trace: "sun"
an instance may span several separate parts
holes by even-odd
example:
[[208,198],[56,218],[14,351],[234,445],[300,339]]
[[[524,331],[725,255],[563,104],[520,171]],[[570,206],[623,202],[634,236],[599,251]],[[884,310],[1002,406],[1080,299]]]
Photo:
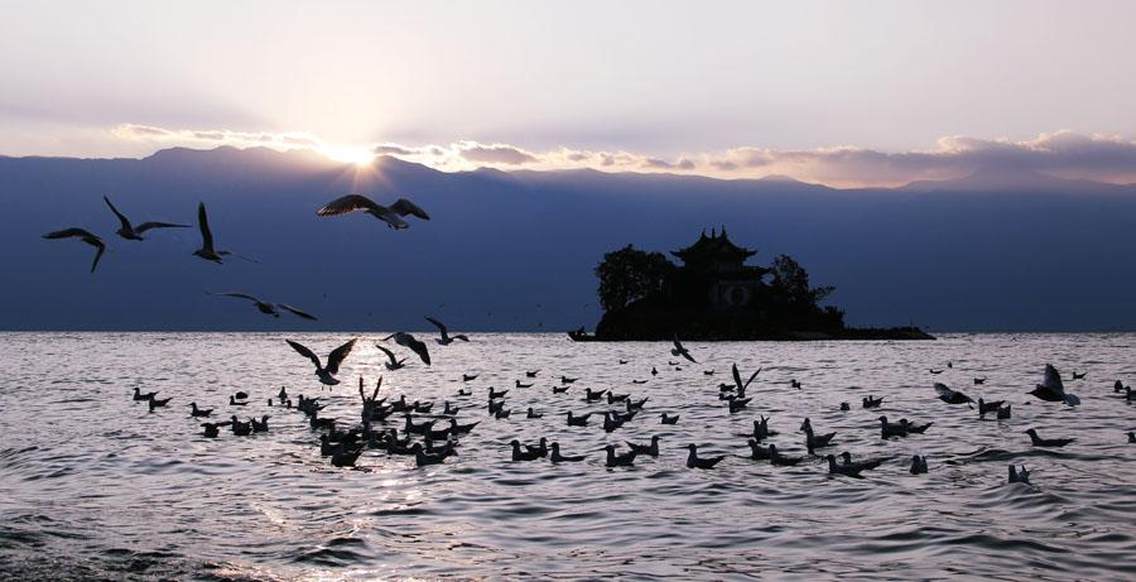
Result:
[[323,155],[335,161],[351,164],[360,167],[369,165],[374,160],[375,155],[368,147],[331,146],[325,145],[320,148]]

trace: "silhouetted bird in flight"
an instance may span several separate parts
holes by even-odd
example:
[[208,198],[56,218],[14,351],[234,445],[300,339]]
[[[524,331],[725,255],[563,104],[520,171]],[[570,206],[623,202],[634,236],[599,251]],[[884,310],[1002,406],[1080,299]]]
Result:
[[355,194],[351,194],[333,200],[316,212],[318,216],[333,216],[350,213],[357,211],[363,211],[379,219],[395,230],[405,229],[410,226],[402,217],[412,215],[423,220],[430,220],[429,215],[422,209],[411,201],[401,197],[389,207],[378,204],[366,196]]
[[340,365],[350,352],[357,339],[352,339],[334,350],[328,355],[326,365],[322,364],[319,357],[308,348],[297,342],[290,340],[285,340],[295,351],[311,360],[316,369],[315,373],[323,385],[334,386],[341,382],[334,377],[338,372]]
[[198,225],[202,239],[202,246],[192,254],[206,260],[218,263],[223,263],[223,257],[232,254],[228,251],[219,251],[215,249],[213,237],[208,222],[207,212],[204,203],[199,203],[198,214]]
[[304,319],[316,321],[316,317],[304,311],[290,305],[281,303],[273,303],[262,300],[254,296],[240,292],[223,292],[221,293],[209,293],[213,295],[237,298],[252,301],[257,309],[262,313],[276,317],[281,317],[278,308],[282,309]]
[[1075,395],[1066,392],[1059,372],[1053,365],[1046,364],[1043,383],[1035,385],[1035,389],[1027,393],[1045,401],[1060,401],[1072,406],[1080,405],[1080,399]]
[[674,337],[673,342],[674,346],[671,351],[671,355],[676,356],[680,356],[693,363],[698,363],[689,352],[681,343],[676,333]]
[[54,239],[77,238],[83,242],[95,248],[96,252],[91,265],[90,273],[94,272],[101,258],[106,250],[105,242],[98,236],[82,228],[69,228],[67,229],[50,232],[43,235],[44,239]]
[[[419,357],[427,366],[431,365],[431,361],[428,349],[425,343],[417,339],[411,334],[404,332],[396,332],[380,340],[387,341],[393,338],[397,344],[407,348],[416,353]],[[465,381],[473,380],[474,376]]]
[[392,351],[380,345],[375,344],[375,347],[384,353],[388,359],[384,364],[387,370],[393,371],[404,367],[406,358],[398,359]]
[[425,317],[426,320],[438,328],[441,336],[435,340],[440,345],[448,345],[457,340],[468,342],[469,338],[463,334],[458,334],[451,336],[448,333],[448,329],[443,323],[436,319],[431,317]]
[[135,227],[131,223],[128,218],[119,211],[111,202],[107,196],[103,196],[104,200],[108,206],[120,222],[120,228],[115,232],[121,237],[128,240],[143,241],[142,234],[149,230],[160,228],[189,228],[191,225],[161,222],[145,222]]

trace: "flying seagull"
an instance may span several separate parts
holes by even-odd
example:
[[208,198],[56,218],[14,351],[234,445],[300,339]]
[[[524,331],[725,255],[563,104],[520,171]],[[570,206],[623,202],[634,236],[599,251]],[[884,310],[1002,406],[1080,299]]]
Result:
[[253,296],[239,292],[226,292],[222,293],[209,293],[213,295],[231,297],[245,299],[253,302],[258,310],[262,313],[276,317],[281,317],[277,307],[304,319],[316,321],[316,317],[290,305],[281,303],[272,303],[261,300]]
[[149,230],[159,228],[189,228],[189,225],[161,222],[145,222],[135,227],[130,222],[128,218],[119,211],[111,202],[107,196],[103,196],[104,200],[108,206],[121,223],[121,227],[115,232],[124,239],[139,241],[144,240],[142,234]]
[[443,323],[436,319],[427,316],[425,319],[438,328],[442,337],[436,339],[436,342],[441,345],[448,345],[457,340],[468,342],[469,340],[467,336],[463,334],[457,334],[451,337],[448,333],[448,328]]
[[333,386],[341,382],[334,377],[338,372],[340,365],[353,348],[357,339],[352,339],[334,350],[328,355],[326,367],[321,363],[319,357],[308,348],[297,342],[290,340],[285,340],[294,350],[310,359],[316,368],[315,374],[319,377],[320,382],[326,385]]
[[676,334],[673,341],[674,347],[671,351],[672,356],[681,356],[693,363],[698,363],[691,355],[687,349],[683,347]]
[[380,345],[375,344],[375,347],[384,353],[388,357],[389,362],[384,363],[386,369],[393,371],[404,367],[406,358],[398,359],[392,351]]
[[427,347],[425,343],[417,339],[411,334],[404,332],[397,332],[381,339],[387,341],[393,338],[397,344],[412,350],[416,353],[425,364],[429,366],[431,362]]
[[317,216],[334,216],[359,211],[363,211],[386,223],[391,228],[396,230],[405,229],[410,226],[402,217],[412,215],[423,220],[430,220],[429,215],[421,208],[409,200],[401,198],[388,207],[380,205],[366,196],[355,194],[350,194],[331,201],[317,211]]
[[202,238],[202,245],[200,249],[196,250],[193,254],[205,260],[211,261],[220,264],[224,256],[231,254],[229,251],[219,251],[215,250],[214,245],[213,236],[209,227],[205,204],[199,202],[198,215],[198,225]]
[[105,242],[98,236],[82,228],[70,228],[51,232],[43,235],[43,239],[55,239],[78,238],[85,243],[95,247],[96,251],[91,267],[90,272],[93,273],[106,249]]

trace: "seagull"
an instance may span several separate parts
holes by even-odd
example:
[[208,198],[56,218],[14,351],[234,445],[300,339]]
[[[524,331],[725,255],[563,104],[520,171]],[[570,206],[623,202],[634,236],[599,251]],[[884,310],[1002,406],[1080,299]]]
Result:
[[1010,464],[1008,470],[1008,483],[1018,483],[1031,484],[1029,480],[1029,472],[1024,465],[1021,466],[1020,471],[1015,469],[1014,465]]
[[447,327],[437,319],[428,316],[424,318],[440,330],[441,337],[434,340],[440,345],[448,345],[458,340],[469,342],[469,338],[463,334],[458,334],[453,336],[449,336]]
[[834,455],[829,454],[824,457],[828,464],[829,474],[838,474],[856,478],[861,478],[861,472],[866,468],[858,464],[837,464]]
[[862,407],[866,409],[874,408],[878,408],[882,403],[885,397],[881,397],[875,398],[869,395],[862,398]]
[[317,211],[317,215],[322,217],[333,216],[350,213],[357,211],[363,211],[386,223],[392,229],[399,230],[408,228],[409,224],[402,217],[412,215],[423,220],[430,220],[429,215],[421,208],[406,198],[400,198],[388,207],[380,205],[366,196],[355,194],[349,194],[333,200]]
[[943,373],[944,370],[941,369],[937,370],[933,369],[929,369],[929,372],[933,375],[937,375]]
[[844,451],[840,455],[843,465],[848,466],[854,466],[859,467],[861,471],[873,469],[881,465],[887,458],[870,459],[865,461],[852,462],[851,455],[848,451]]
[[949,404],[965,404],[973,402],[973,399],[959,391],[952,390],[944,384],[936,382],[934,385],[934,389],[938,395],[939,399]]
[[1136,432],[1132,431],[1130,431],[1126,433],[1128,438],[1128,443],[1136,443]]
[[[430,357],[426,344],[407,332],[397,332],[381,339],[381,341],[387,341],[393,338],[397,344],[410,349],[418,355],[422,361],[428,366],[432,363]],[[463,380],[470,381],[477,376],[469,377],[469,380],[465,380],[466,376],[463,374]]]
[[159,399],[155,397],[148,400],[149,412],[153,412],[156,408],[163,407],[167,406],[170,401],[172,397],[163,399]]
[[1028,393],[1042,400],[1049,401],[1062,401],[1070,406],[1075,406],[1080,404],[1080,400],[1077,396],[1070,393],[1066,393],[1061,378],[1060,374],[1056,368],[1050,364],[1046,364],[1044,375],[1044,380],[1042,384],[1037,384],[1033,390]]
[[1072,374],[1073,379],[1076,380],[1082,379],[1086,377],[1087,376],[1087,372],[1077,373],[1079,372],[1073,371]]
[[996,415],[996,419],[1007,419],[1011,418],[1011,411],[1012,405],[1008,404],[1006,406],[998,409]]
[[190,402],[191,410],[191,417],[208,417],[213,411],[213,409],[199,409],[195,402]]
[[973,380],[973,384],[976,385],[984,385],[987,379],[986,377],[974,377]]
[[632,466],[637,455],[636,451],[631,451],[627,453],[616,455],[614,445],[609,444],[604,447],[606,454],[606,467],[625,466]]
[[626,443],[630,449],[638,454],[646,455],[657,458],[659,454],[659,436],[654,434],[651,438],[650,444],[647,445],[635,443],[628,441]]
[[[736,363],[732,365],[731,371],[733,379],[735,383],[735,390],[738,398],[744,398],[749,385],[752,383],[761,372],[763,368],[760,368],[756,371],[743,383]],[[724,383],[723,386],[727,386]]]
[[998,411],[1006,401],[1000,401],[986,402],[981,396],[978,400],[978,406],[980,417],[984,417],[987,413]]
[[673,340],[674,347],[671,351],[671,355],[676,356],[680,356],[686,359],[692,363],[698,363],[692,356],[687,349],[683,347],[676,333]]
[[133,397],[132,397],[134,401],[145,401],[153,399],[158,393],[158,392],[141,393],[139,387],[135,386],[134,389]]
[[565,384],[570,384],[574,383],[579,379],[577,378],[570,378],[562,375],[560,379],[561,383],[567,385]]
[[203,434],[206,438],[217,438],[219,435],[219,427],[229,424],[229,422],[215,423],[206,422],[199,425],[205,428]]
[[398,359],[392,351],[376,343],[375,347],[384,353],[387,357],[389,361],[384,363],[387,370],[392,371],[397,370],[404,367],[406,358]]
[[64,230],[54,231],[41,236],[45,239],[54,239],[77,238],[96,249],[96,253],[90,268],[90,273],[94,272],[102,256],[106,250],[106,244],[100,237],[82,228],[69,228]]
[[575,415],[573,411],[567,411],[567,426],[586,426],[589,418],[593,413],[588,413],[581,415]]
[[316,317],[295,307],[281,303],[270,303],[248,294],[240,292],[225,292],[221,293],[209,293],[212,295],[245,299],[253,302],[256,308],[262,313],[279,318],[280,314],[277,308],[283,309],[297,316],[307,320],[316,321]]
[[145,222],[134,228],[130,222],[111,202],[107,196],[102,197],[105,202],[121,223],[121,227],[115,232],[121,237],[128,240],[142,241],[144,239],[141,235],[147,231],[158,228],[189,228],[189,225],[161,222]]
[[680,415],[669,416],[664,411],[660,417],[661,424],[672,425],[677,424],[679,419]]
[[478,374],[465,374],[463,373],[462,377],[462,381],[465,382],[470,382],[474,380],[478,377]]
[[913,455],[911,465],[909,471],[912,475],[919,474],[924,474],[928,472],[928,466],[925,456]]
[[213,236],[209,227],[206,209],[204,203],[199,203],[198,212],[198,225],[202,238],[202,245],[200,249],[196,250],[193,254],[205,260],[211,261],[219,264],[223,262],[223,257],[232,254],[228,251],[217,251],[214,247]]
[[525,371],[525,374],[527,378],[535,378],[538,374],[540,370],[538,369],[539,370],[531,371]]
[[334,386],[341,382],[334,377],[338,372],[340,365],[350,352],[357,339],[352,339],[334,350],[328,355],[326,367],[322,364],[318,356],[308,348],[297,342],[290,340],[285,340],[294,350],[310,359],[316,368],[315,373],[323,385]]
[[697,454],[697,445],[692,443],[687,446],[689,451],[686,463],[688,468],[707,469],[712,469],[726,457],[724,456],[717,456],[713,457],[699,458]]
[[776,445],[770,443],[769,448],[769,456],[771,464],[777,466],[795,466],[803,459],[800,457],[790,457],[780,454],[777,450]]
[[560,450],[560,446],[558,442],[553,442],[550,444],[551,450],[550,460],[552,463],[569,462],[577,462],[585,460],[585,456],[581,455],[575,456],[563,455]]
[[1063,447],[1073,442],[1076,439],[1070,438],[1044,439],[1039,437],[1035,429],[1031,428],[1023,432],[1029,435],[1033,446],[1049,448],[1052,447]]
[[521,444],[518,440],[515,439],[510,442],[512,449],[512,461],[516,462],[521,461],[532,461],[543,457],[540,450],[527,449],[529,448],[522,449]]

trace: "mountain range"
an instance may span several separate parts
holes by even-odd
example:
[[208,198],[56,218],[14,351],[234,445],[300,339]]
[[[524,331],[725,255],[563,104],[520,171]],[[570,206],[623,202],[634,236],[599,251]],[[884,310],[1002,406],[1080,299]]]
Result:
[[[6,274],[0,289],[0,329],[113,330],[426,329],[424,315],[434,316],[461,330],[560,330],[593,325],[599,318],[593,270],[605,252],[628,245],[670,252],[692,243],[703,229],[726,227],[733,242],[759,251],[752,261],[767,265],[777,254],[791,254],[810,271],[814,284],[836,286],[830,302],[845,308],[850,325],[919,325],[931,330],[1135,330],[1136,187],[1060,179],[1030,172],[979,172],[958,180],[913,183],[901,188],[834,189],[788,179],[730,180],[667,174],[605,173],[591,170],[443,172],[390,157],[378,158],[369,169],[335,163],[313,152],[223,148],[209,150],[167,149],[143,159],[0,158],[0,199],[5,206],[0,251]],[[116,221],[101,199],[106,194],[133,221],[162,220],[194,224],[197,202],[206,202],[217,245],[259,260],[211,264],[190,255],[200,242],[196,228],[151,232],[143,243],[115,237]],[[331,199],[351,191],[366,194],[383,203],[406,195],[433,216],[399,232],[366,215],[319,218],[314,211]],[[312,311],[321,321],[265,317],[240,300],[211,296],[206,292],[239,290]],[[92,249],[75,241],[41,240],[42,233],[76,225],[103,235],[110,248],[95,274],[88,274]]]

